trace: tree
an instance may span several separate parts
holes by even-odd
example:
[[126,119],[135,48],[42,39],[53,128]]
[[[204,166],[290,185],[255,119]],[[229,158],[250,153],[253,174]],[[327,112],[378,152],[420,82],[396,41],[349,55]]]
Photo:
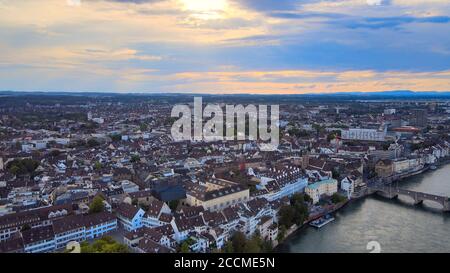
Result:
[[59,156],[61,152],[60,151],[55,149],[56,150],[52,150],[50,153],[50,156],[54,157],[58,157]]
[[17,150],[21,150],[22,149],[22,145],[21,142],[17,142],[15,143],[15,147]]
[[293,224],[295,212],[293,207],[291,206],[285,205],[280,208],[279,215],[279,224],[284,226],[288,228],[290,228]]
[[265,253],[269,253],[273,251],[273,244],[271,240],[262,240],[261,245],[261,252]]
[[324,127],[319,124],[314,124],[312,125],[313,129],[315,129],[317,134],[319,134],[325,131],[325,127]]
[[298,203],[294,205],[294,213],[293,222],[297,225],[302,225],[307,218],[308,218],[309,214],[307,205],[306,205],[303,203]]
[[302,193],[297,193],[292,196],[290,201],[291,205],[294,209],[294,211],[293,222],[298,225],[302,225],[309,215],[308,206],[306,203],[305,199],[309,198],[310,197]]
[[84,128],[89,131],[95,131],[93,130],[99,127],[97,123],[90,121],[80,127]]
[[341,131],[335,130],[334,130],[328,134],[327,139],[329,141],[333,140],[337,137],[340,137],[341,135]]
[[231,241],[227,241],[224,248],[224,252],[227,253],[234,253],[233,243]]
[[79,147],[86,146],[86,141],[81,139],[79,140],[71,141],[68,146],[70,148],[74,148]]
[[39,161],[38,161],[31,159],[24,159],[23,158],[22,163],[27,173],[31,173],[35,171],[40,164]]
[[297,128],[292,128],[288,130],[288,132],[290,136],[294,136],[298,138],[303,137],[309,137],[310,135],[310,133],[309,132],[305,130],[301,130]]
[[304,197],[304,201],[308,203],[312,201],[312,199],[309,195],[305,194],[303,195]]
[[91,245],[87,242],[82,242],[81,245],[81,253],[125,253],[129,252],[127,246],[123,244],[116,242],[113,238],[109,236],[106,236],[102,238],[97,240],[95,240]]
[[225,245],[223,249],[224,253],[254,253],[267,252],[272,251],[273,245],[271,241],[263,240],[257,230],[251,239],[247,239],[243,233],[238,231],[234,233],[231,239]]
[[331,197],[331,201],[335,204],[345,201],[346,199],[345,197],[337,193],[334,193]]
[[383,150],[388,150],[390,146],[392,143],[390,142],[386,142],[382,144]]
[[90,244],[86,241],[85,241],[80,244],[82,254],[83,253],[94,253],[96,252]]
[[97,161],[96,163],[95,161],[94,168],[95,170],[99,170],[103,168],[101,167],[103,167],[101,163]]
[[95,196],[89,207],[89,214],[93,214],[97,213],[102,212],[105,210],[105,206],[103,202],[104,201],[102,197],[100,196]]
[[294,205],[298,203],[304,203],[305,201],[305,194],[301,193],[296,193],[293,195],[292,196],[290,200],[291,205]]
[[246,239],[245,235],[241,232],[237,231],[239,232],[235,232],[232,238],[232,246],[235,253],[244,253],[246,245]]
[[10,167],[9,170],[11,174],[15,175],[19,174],[20,170],[20,169],[19,167],[14,165],[15,166]]
[[252,239],[248,240],[245,245],[244,252],[247,253],[260,253],[261,251],[260,242],[260,238],[257,238],[260,236],[253,236]]
[[181,245],[180,252],[183,253],[189,253],[190,251],[190,247],[188,242],[186,241],[184,241]]
[[327,135],[327,141],[329,142],[335,139],[336,138],[335,134],[331,133]]
[[166,119],[164,123],[167,125],[171,125],[176,121],[177,121],[178,118],[176,117],[170,117]]
[[332,171],[332,178],[337,179],[341,178],[340,177],[340,173],[338,169],[334,168]]
[[100,144],[96,139],[92,138],[87,141],[87,145],[90,149],[91,148],[101,145]]
[[256,192],[257,190],[256,185],[250,185],[248,186],[249,188],[250,193]]
[[11,173],[15,175],[26,174],[31,174],[39,167],[40,163],[39,161],[27,158],[25,159],[15,159],[9,163],[8,162],[7,168]]
[[141,161],[140,160],[140,156],[135,154],[131,156],[131,162],[134,163]]
[[110,135],[110,137],[114,143],[115,142],[120,141],[122,138],[123,137],[119,134],[112,134],[114,135]]
[[279,227],[279,231],[277,236],[277,240],[280,242],[281,241],[285,238],[286,234],[286,230],[287,231],[285,226],[284,225]]
[[140,126],[140,130],[142,131],[146,131],[148,129],[148,125],[144,123],[143,122]]
[[34,150],[32,151],[31,152],[32,158],[41,158],[42,156],[42,152],[38,150]]
[[170,204],[168,204],[170,209],[174,211],[175,210],[176,210],[179,204],[179,200],[173,200],[168,203]]

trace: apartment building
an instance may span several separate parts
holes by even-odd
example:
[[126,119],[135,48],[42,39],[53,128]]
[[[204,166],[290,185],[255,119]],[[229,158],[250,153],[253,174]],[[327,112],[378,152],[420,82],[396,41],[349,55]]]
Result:
[[221,210],[225,208],[239,203],[249,201],[249,189],[242,185],[223,179],[212,179],[207,182],[197,184],[191,183],[187,188],[185,203],[190,206],[202,206],[205,210],[216,211]]
[[145,214],[145,211],[140,208],[134,206],[127,203],[121,203],[117,209],[117,217],[121,226],[126,230],[128,231],[132,231],[137,229],[143,226],[142,220]]
[[[73,241],[80,242],[101,237],[117,229],[117,219],[112,213],[105,212],[88,215],[72,215],[54,220],[52,224],[30,228],[17,232],[10,238],[5,241],[0,243],[0,248],[11,249],[15,252],[40,253],[51,252],[56,250],[65,248],[69,242]],[[20,245],[19,249],[14,249],[10,248],[13,242],[16,247]]]
[[330,196],[337,192],[338,190],[337,183],[338,185],[337,180],[333,179],[326,179],[328,180],[319,181],[309,185],[305,188],[305,193],[312,198],[313,202],[314,203],[318,203],[320,199],[321,196],[324,195]]

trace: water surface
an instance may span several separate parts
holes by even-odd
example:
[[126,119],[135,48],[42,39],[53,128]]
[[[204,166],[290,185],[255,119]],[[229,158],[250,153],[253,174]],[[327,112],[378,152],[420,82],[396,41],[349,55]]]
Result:
[[[335,221],[318,230],[311,227],[301,229],[276,249],[281,252],[306,253],[311,252],[315,253],[330,252],[369,252],[366,248],[369,241],[376,241],[380,243],[382,252],[450,252],[450,213],[443,213],[439,204],[426,201],[422,205],[414,206],[412,200],[407,197],[401,197],[397,200],[390,200],[376,196],[372,196],[351,203],[336,213]],[[445,165],[434,171],[430,171],[398,183],[399,187],[433,194],[450,196],[450,165]]]

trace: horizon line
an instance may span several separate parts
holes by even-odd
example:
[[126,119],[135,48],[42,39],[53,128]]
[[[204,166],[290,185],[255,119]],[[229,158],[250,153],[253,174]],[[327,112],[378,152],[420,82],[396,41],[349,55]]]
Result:
[[41,93],[50,94],[54,93],[71,94],[101,94],[124,95],[164,95],[168,96],[173,95],[185,95],[190,96],[194,95],[207,96],[237,96],[241,95],[262,96],[314,96],[341,95],[349,95],[353,94],[368,95],[380,95],[392,93],[427,94],[433,94],[442,95],[446,94],[450,95],[450,91],[424,91],[402,90],[395,90],[373,91],[342,91],[322,93],[300,93],[296,94],[290,93],[225,93],[200,93],[192,92],[194,93],[182,92],[165,92],[157,91],[159,92],[145,91],[140,92],[136,91],[129,91],[125,92],[115,91],[41,91],[43,90],[35,91],[13,90],[0,90],[0,94],[3,93]]

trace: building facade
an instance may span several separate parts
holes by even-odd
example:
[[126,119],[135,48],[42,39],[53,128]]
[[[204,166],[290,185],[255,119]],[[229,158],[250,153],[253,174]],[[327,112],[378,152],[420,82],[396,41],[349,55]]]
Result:
[[337,184],[337,180],[333,179],[329,179],[327,180],[320,181],[309,185],[305,188],[305,193],[312,198],[314,204],[319,202],[320,201],[320,197],[323,195],[331,196],[332,195],[338,191]]
[[354,140],[373,141],[384,141],[386,136],[386,131],[382,131],[375,129],[368,129],[353,128],[346,130],[342,130],[342,139],[345,140]]

